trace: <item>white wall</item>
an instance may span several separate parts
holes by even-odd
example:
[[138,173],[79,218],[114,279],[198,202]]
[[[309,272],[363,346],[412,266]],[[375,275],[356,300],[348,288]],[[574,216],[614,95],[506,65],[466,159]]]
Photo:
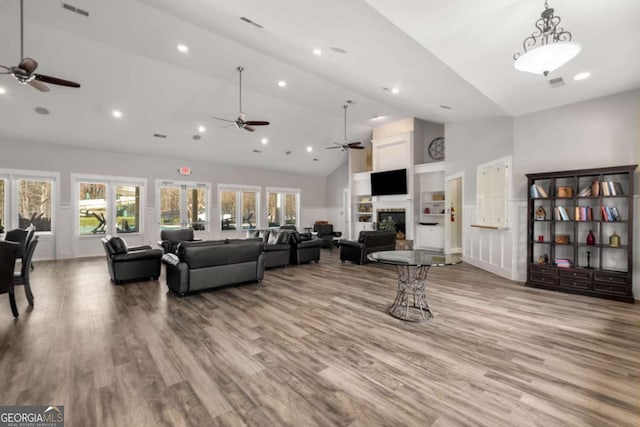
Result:
[[[73,208],[70,175],[74,173],[146,178],[147,182],[144,221],[144,236],[126,236],[130,244],[155,244],[159,238],[154,187],[156,179],[192,181],[210,183],[212,189],[210,202],[212,222],[207,238],[220,238],[243,233],[223,232],[217,229],[217,184],[239,184],[261,186],[263,191],[261,222],[263,226],[267,224],[264,196],[264,187],[301,188],[301,202],[300,227],[310,226],[317,219],[327,217],[327,179],[321,177],[246,168],[203,161],[199,162],[179,160],[180,147],[176,147],[176,159],[151,156],[142,156],[78,149],[54,145],[0,140],[0,168],[60,172],[59,196],[56,211],[56,251],[47,255],[39,251],[39,259],[71,257],[75,255],[73,229],[76,218]],[[181,177],[177,171],[180,166],[190,166],[193,172],[191,176]],[[94,251],[82,255],[97,255],[103,252],[97,237]]]
[[334,226],[334,231],[340,231],[346,236],[348,233],[344,226],[347,214],[344,210],[344,189],[349,189],[349,164],[345,155],[345,161],[330,174],[326,177],[327,183],[327,204],[326,202],[328,216],[326,219],[330,221]]

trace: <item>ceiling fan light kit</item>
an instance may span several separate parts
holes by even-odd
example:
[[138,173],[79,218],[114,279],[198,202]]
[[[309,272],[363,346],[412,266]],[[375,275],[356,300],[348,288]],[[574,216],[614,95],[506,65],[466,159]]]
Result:
[[546,0],[544,4],[545,9],[535,24],[536,30],[523,40],[523,53],[518,52],[513,55],[515,61],[514,66],[518,70],[546,76],[572,59],[581,52],[582,46],[578,43],[573,42],[571,33],[558,26],[561,21],[560,17],[554,15],[554,9],[549,7]]
[[231,123],[228,127],[233,125],[240,129],[244,129],[251,132],[255,132],[254,126],[265,126],[271,124],[267,121],[246,120],[246,116],[242,109],[242,73],[245,69],[241,66],[237,66],[237,70],[239,74],[239,114],[236,120],[231,120],[212,116],[213,119],[219,120]]
[[4,72],[0,71],[0,74],[10,74],[22,85],[29,85],[42,92],[47,92],[50,90],[45,83],[68,87],[79,88],[81,85],[75,82],[54,77],[34,73],[39,63],[32,58],[24,57],[24,13],[23,0],[20,0],[20,52],[21,62],[16,66],[8,66],[0,65],[0,69],[4,69]]

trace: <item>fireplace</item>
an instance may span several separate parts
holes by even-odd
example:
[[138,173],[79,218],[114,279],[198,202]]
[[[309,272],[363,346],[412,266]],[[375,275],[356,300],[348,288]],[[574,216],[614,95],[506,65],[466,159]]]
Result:
[[402,233],[402,237],[406,234],[406,230],[405,209],[392,208],[390,209],[377,209],[377,222],[379,230],[387,229],[391,229],[391,226],[398,233]]

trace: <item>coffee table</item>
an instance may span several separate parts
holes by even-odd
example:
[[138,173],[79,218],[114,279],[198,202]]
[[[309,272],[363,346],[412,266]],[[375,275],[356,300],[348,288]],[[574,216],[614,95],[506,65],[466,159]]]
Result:
[[462,262],[461,256],[457,255],[440,253],[423,250],[404,250],[400,251],[382,251],[369,254],[368,260],[384,264],[395,265],[398,276],[398,289],[395,300],[389,308],[389,314],[402,320],[416,322],[433,318],[433,313],[428,305],[425,291],[427,274],[430,268],[457,264]]

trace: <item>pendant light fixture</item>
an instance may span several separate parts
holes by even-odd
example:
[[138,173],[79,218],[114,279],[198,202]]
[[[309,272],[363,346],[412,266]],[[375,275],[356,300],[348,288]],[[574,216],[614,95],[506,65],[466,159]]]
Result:
[[558,26],[561,20],[560,16],[554,16],[554,9],[549,7],[546,0],[544,4],[545,9],[542,13],[540,18],[535,22],[536,30],[523,41],[523,53],[518,52],[513,55],[515,62],[514,66],[517,70],[529,72],[546,76],[579,54],[582,49],[580,44],[571,41],[572,37],[571,33]]

